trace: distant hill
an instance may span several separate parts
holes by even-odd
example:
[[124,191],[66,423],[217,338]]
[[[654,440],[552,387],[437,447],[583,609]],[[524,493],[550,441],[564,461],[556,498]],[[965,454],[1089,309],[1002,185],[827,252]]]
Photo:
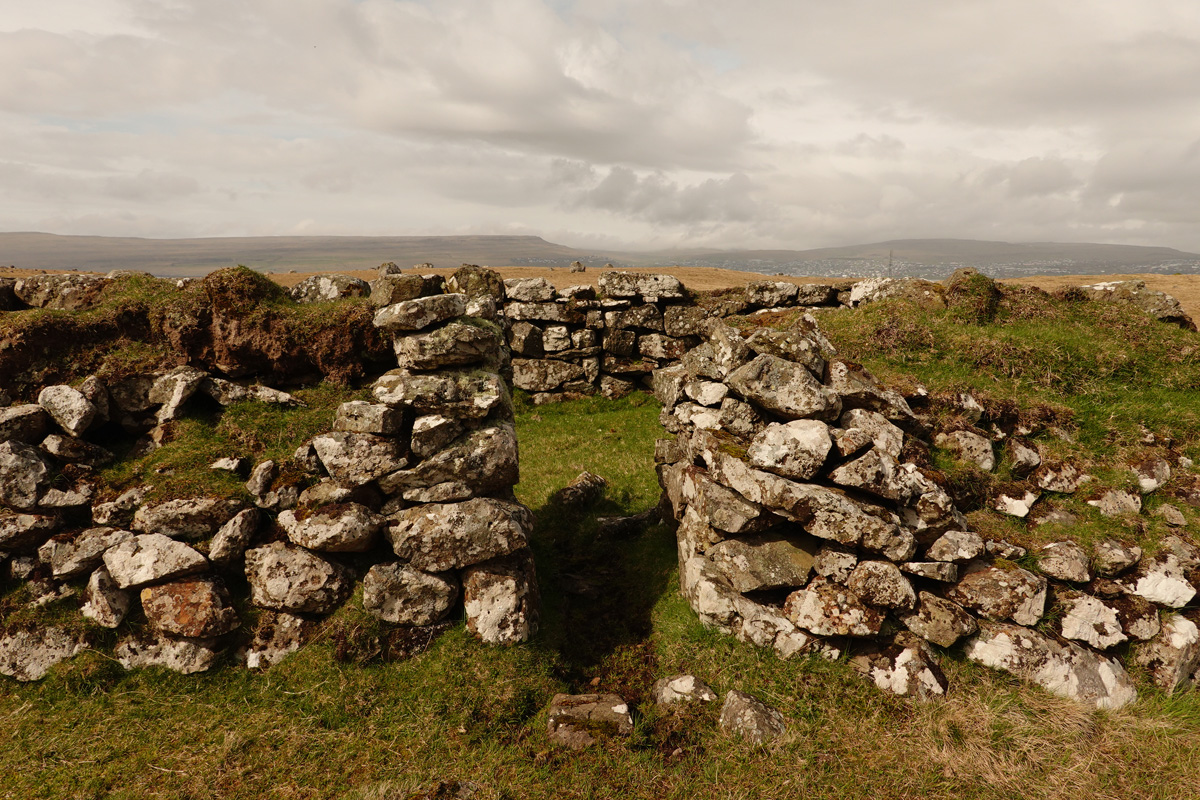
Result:
[[462,263],[564,267],[577,259],[594,268],[610,262],[619,267],[696,266],[793,275],[852,277],[889,274],[941,278],[960,266],[972,266],[998,278],[1042,274],[1101,274],[1125,272],[1200,273],[1200,255],[1168,248],[1084,243],[1017,243],[952,239],[915,239],[806,250],[675,250],[652,252],[590,252],[552,243],[536,236],[437,236],[359,237],[307,236],[156,239],[56,235],[43,233],[0,233],[0,264],[29,269],[75,269],[105,272],[116,268],[142,270],[165,276],[202,275],[219,268],[239,264],[264,271],[299,272],[366,269],[391,260],[406,268],[423,262],[439,267],[455,267]]

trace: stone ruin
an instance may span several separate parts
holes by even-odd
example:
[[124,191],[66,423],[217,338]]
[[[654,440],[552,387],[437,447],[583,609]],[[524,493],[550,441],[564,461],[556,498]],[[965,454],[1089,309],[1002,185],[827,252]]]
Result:
[[[1174,535],[1154,558],[1144,558],[1141,549],[1111,538],[1098,543],[1091,554],[1072,541],[1052,543],[1035,552],[973,532],[934,472],[918,467],[908,456],[929,443],[930,434],[905,397],[881,385],[863,367],[840,359],[809,314],[788,329],[755,328],[747,336],[721,321],[710,321],[705,341],[653,377],[663,425],[676,438],[659,440],[656,456],[660,478],[676,519],[680,589],[704,624],[788,658],[805,653],[842,657],[883,689],[922,700],[943,695],[948,688],[934,646],[960,649],[971,660],[1012,673],[1055,693],[1101,708],[1119,708],[1137,699],[1136,689],[1114,648],[1128,641],[1130,657],[1168,691],[1200,678],[1200,628],[1183,608],[1194,598],[1200,571],[1200,549]],[[1010,442],[1039,487],[1050,492],[1073,492],[1083,476],[1068,465],[1040,465],[1036,446]],[[992,440],[961,431],[938,442],[989,470],[995,465]],[[1155,489],[1165,477],[1157,464],[1145,476]],[[1002,495],[998,511],[1022,516],[1030,510],[1007,508]],[[1032,557],[1036,573],[1016,562]],[[1030,505],[1039,495],[1032,492],[1020,500]],[[1050,599],[1062,613],[1050,616]],[[958,398],[969,409],[974,399]]]
[[[321,618],[346,601],[361,579],[363,608],[389,624],[434,633],[460,607],[469,631],[488,644],[523,642],[537,630],[538,593],[527,537],[533,519],[512,493],[519,467],[508,380],[541,404],[596,393],[615,397],[649,384],[663,406],[662,423],[675,438],[658,442],[659,476],[677,524],[681,590],[703,623],[789,658],[802,653],[842,656],[883,689],[918,698],[938,697],[948,689],[933,646],[962,648],[967,657],[1097,707],[1119,708],[1137,697],[1116,646],[1168,690],[1200,677],[1200,630],[1184,608],[1196,594],[1200,551],[1176,536],[1152,559],[1118,540],[1101,541],[1090,554],[1069,541],[1034,552],[974,533],[934,473],[917,466],[908,455],[932,437],[905,397],[884,387],[860,366],[841,360],[809,314],[784,331],[750,325],[746,336],[725,318],[804,306],[856,305],[897,295],[936,303],[935,285],[906,279],[805,285],[765,281],[697,303],[674,277],[613,272],[600,275],[600,292],[584,285],[557,290],[543,278],[502,281],[494,271],[466,265],[447,280],[385,266],[376,282],[312,278],[292,292],[298,302],[369,295],[377,328],[392,338],[397,367],[373,382],[374,402],[345,402],[328,430],[304,445],[289,464],[254,464],[246,484],[254,506],[217,498],[147,501],[149,487],[136,487],[115,498],[97,498],[88,475],[113,455],[89,439],[107,426],[140,436],[139,447],[154,448],[161,425],[181,415],[192,397],[294,404],[287,392],[236,383],[192,367],[105,384],[93,376],[77,386],[45,386],[35,402],[0,409],[0,544],[11,577],[29,582],[40,604],[82,590],[82,613],[101,626],[116,627],[139,601],[149,626],[117,643],[113,655],[128,668],[156,663],[189,673],[210,667],[224,648],[249,667],[268,666],[303,644]],[[0,672],[29,681],[89,644],[68,630],[48,626],[0,633]],[[1063,465],[1040,465],[1036,447],[1008,441],[1014,463],[1026,464],[1039,490],[997,500],[1002,513],[1027,514],[1041,492],[1072,492],[1082,477]],[[25,306],[83,308],[96,291],[92,279],[43,277],[6,290]],[[1161,319],[1189,327],[1173,299],[1133,286],[1094,288],[1095,297],[1135,303]],[[990,470],[995,464],[993,440],[959,430],[935,442]],[[628,714],[617,697],[560,698],[551,727],[572,715]],[[254,632],[244,631],[227,586],[243,578],[260,619]],[[729,718],[756,716],[755,731],[775,730],[775,717],[731,692]],[[1116,514],[1137,498],[1107,497],[1096,502]],[[1158,464],[1144,475],[1149,492],[1166,480]],[[236,459],[219,467],[245,471]]]

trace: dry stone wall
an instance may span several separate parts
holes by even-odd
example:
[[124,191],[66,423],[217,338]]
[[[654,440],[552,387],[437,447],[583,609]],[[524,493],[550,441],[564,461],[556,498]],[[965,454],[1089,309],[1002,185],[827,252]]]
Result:
[[[663,405],[662,425],[676,437],[658,442],[659,476],[677,521],[680,588],[703,623],[788,658],[807,652],[835,658],[847,653],[855,667],[884,690],[923,699],[945,695],[948,686],[939,665],[939,648],[958,647],[971,660],[1015,674],[1052,692],[1101,708],[1120,708],[1138,697],[1124,663],[1131,659],[1167,691],[1200,678],[1200,630],[1187,606],[1196,594],[1200,550],[1181,537],[1169,537],[1156,557],[1144,559],[1141,549],[1111,538],[1098,543],[1092,553],[1067,540],[1034,552],[975,533],[934,474],[905,457],[929,444],[930,434],[905,397],[881,385],[862,367],[840,359],[809,314],[786,330],[757,329],[747,336],[718,320],[710,321],[704,341],[674,365],[654,373],[654,391]],[[1040,465],[1036,447],[1015,443],[1045,489],[1072,492],[1081,475],[1067,465]],[[939,441],[986,470],[994,467],[993,442],[974,433]],[[1154,487],[1165,478],[1159,465],[1142,471]],[[971,398],[958,398],[969,411]]]
[[[10,579],[27,582],[34,605],[77,596],[80,614],[101,627],[122,630],[112,655],[127,668],[159,664],[186,673],[209,669],[226,650],[249,667],[267,666],[304,644],[324,617],[345,604],[361,581],[363,609],[388,624],[437,635],[455,609],[462,609],[468,631],[488,644],[505,645],[527,640],[537,629],[540,602],[528,539],[533,516],[511,493],[520,473],[511,398],[504,376],[508,357],[488,285],[500,285],[496,274],[477,271],[459,275],[460,293],[424,282],[415,296],[379,307],[374,324],[391,337],[398,366],[373,383],[374,402],[350,401],[339,406],[330,430],[308,440],[287,464],[224,459],[212,467],[244,473],[253,504],[216,497],[154,498],[148,486],[134,486],[115,498],[98,498],[94,470],[115,458],[102,444],[120,434],[138,438],[134,454],[154,449],[168,425],[202,396],[223,405],[244,400],[290,405],[299,402],[288,393],[260,386],[247,387],[190,367],[106,383],[93,376],[78,386],[45,386],[35,402],[0,408],[0,549]],[[52,665],[96,644],[84,625],[9,627],[0,633],[0,672],[26,681],[41,678]],[[231,587],[244,586],[258,623],[251,632],[243,623]],[[132,613],[146,624],[121,625]]]

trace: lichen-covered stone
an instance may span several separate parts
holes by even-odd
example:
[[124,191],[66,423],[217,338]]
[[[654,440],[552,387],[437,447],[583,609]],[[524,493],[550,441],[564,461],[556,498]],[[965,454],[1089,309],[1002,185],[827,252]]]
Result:
[[403,467],[407,464],[395,439],[364,433],[356,433],[335,431],[314,437],[311,443],[324,466],[334,480],[352,484],[363,484]]
[[489,498],[475,498],[464,502],[424,505],[403,510],[394,515],[387,532],[396,555],[418,569],[433,573],[469,566],[493,558],[511,553],[526,546],[528,530],[532,530],[532,514],[520,504]]
[[540,601],[532,553],[527,549],[521,549],[509,555],[469,566],[463,572],[463,602],[468,632],[486,643],[496,645],[508,645],[526,641],[536,633],[540,616]]
[[80,610],[82,615],[103,627],[116,628],[125,618],[133,604],[134,597],[133,592],[119,587],[104,566],[100,566],[90,576],[83,595],[83,604]]
[[974,633],[977,629],[977,621],[962,606],[922,590],[919,594],[919,603],[915,612],[900,615],[899,619],[909,630],[927,640],[943,647],[951,647],[962,637]]
[[860,561],[854,569],[846,583],[847,588],[865,603],[877,607],[905,610],[913,608],[917,599],[911,584],[901,573],[898,567],[890,562],[876,561]]
[[39,393],[37,402],[62,429],[70,435],[78,437],[86,431],[97,417],[98,413],[97,407],[80,392],[66,385],[47,386]]
[[633,731],[633,723],[628,704],[619,696],[614,694],[589,694],[577,695],[555,694],[551,701],[548,717],[548,737],[552,744],[567,747],[574,750],[585,748],[605,739],[629,736]]
[[1060,619],[1060,630],[1063,637],[1084,642],[1099,650],[1105,650],[1126,640],[1117,611],[1096,598],[1082,593],[1067,590],[1058,592],[1058,602],[1062,605],[1063,613]]
[[385,563],[372,566],[363,580],[363,603],[365,610],[386,622],[412,626],[430,625],[443,619],[458,598],[459,585],[452,575],[426,573],[401,563]]
[[901,696],[923,701],[944,697],[949,686],[933,652],[921,638],[911,633],[901,632],[889,642],[876,643],[855,654],[850,660],[851,666],[871,681],[880,689]]
[[786,731],[786,721],[781,712],[750,695],[736,690],[730,690],[727,694],[721,710],[719,721],[720,728],[728,734],[742,738],[759,745],[767,744],[781,737]]
[[418,414],[438,414],[457,419],[482,419],[495,411],[511,416],[511,399],[504,381],[497,374],[481,370],[445,371],[435,374],[410,374],[403,370],[392,370],[380,377],[375,383],[372,390],[376,400],[392,406],[409,406]]
[[195,578],[175,581],[143,588],[140,594],[141,603],[147,619],[153,629],[161,633],[190,638],[206,638],[219,636],[231,631],[240,625],[240,620],[222,583],[213,578]]
[[1044,614],[1047,590],[1047,582],[1045,578],[1015,566],[1005,568],[987,567],[969,573],[948,590],[947,597],[991,620],[1011,620],[1020,625],[1031,626],[1036,624]]
[[995,468],[995,457],[990,440],[984,437],[969,431],[958,430],[945,434],[939,434],[935,439],[935,444],[955,454],[957,458],[974,465],[983,471],[990,472]]
[[1112,577],[1118,575],[1137,564],[1140,560],[1143,552],[1141,548],[1135,545],[1131,545],[1114,539],[1105,539],[1096,543],[1092,560],[1095,566],[1096,574],[1102,577]]
[[48,541],[38,549],[39,559],[50,566],[53,576],[60,580],[70,579],[90,572],[102,563],[103,554],[111,547],[133,538],[134,534],[129,531],[103,526],[84,530],[73,536],[56,537]]
[[878,634],[884,618],[882,613],[864,604],[854,593],[843,587],[819,577],[813,579],[808,586],[789,595],[784,607],[785,616],[799,627],[819,636],[841,636],[868,637]]
[[723,541],[710,548],[709,553],[717,570],[726,577],[738,592],[747,592],[776,588],[804,586],[807,582],[818,547],[818,540],[805,536],[794,537],[770,533]]
[[354,589],[354,577],[352,571],[306,550],[280,542],[248,550],[245,555],[245,573],[251,589],[251,602],[258,606],[282,611],[326,614],[342,603]]
[[193,540],[211,537],[224,524],[241,510],[241,503],[235,500],[215,497],[202,497],[171,500],[156,504],[143,506],[134,515],[132,525],[133,530],[146,533],[155,533],[174,538]]
[[927,558],[935,561],[952,562],[963,562],[975,559],[983,554],[985,545],[982,538],[977,533],[958,531],[947,531],[930,545],[926,553]]
[[417,331],[462,316],[466,313],[467,295],[459,293],[454,293],[407,299],[381,308],[374,314],[373,324],[387,333],[398,332]]
[[0,673],[24,682],[39,680],[55,665],[73,657],[85,647],[85,642],[80,638],[58,627],[51,626],[30,630],[19,630],[0,637]]
[[383,519],[360,504],[350,502],[321,507],[309,513],[297,514],[290,510],[279,513],[278,522],[292,542],[308,549],[329,552],[364,552],[370,549],[375,542],[383,524]]
[[1193,674],[1200,665],[1200,628],[1191,620],[1178,614],[1169,614],[1163,618],[1160,631],[1153,639],[1134,648],[1134,661],[1149,671],[1155,683],[1168,692],[1173,692],[1177,687],[1185,686],[1191,682]]
[[[519,479],[519,461],[517,440],[513,426],[506,424],[473,430],[410,469],[397,470],[380,478],[377,484],[386,495],[402,494],[406,499],[418,502],[461,500],[477,495],[498,492],[516,484]],[[442,491],[428,494],[420,490],[435,490],[440,487]]]
[[176,638],[164,635],[150,636],[136,634],[121,640],[114,649],[114,655],[119,663],[127,670],[151,667],[161,667],[183,674],[193,674],[206,671],[215,666],[220,656],[216,641],[211,639],[198,639]]
[[499,328],[493,324],[476,320],[473,325],[465,322],[449,322],[438,328],[396,337],[393,343],[393,348],[399,367],[403,369],[439,369],[445,367],[473,364],[497,358],[499,354],[502,336]]
[[103,561],[111,576],[120,588],[125,589],[194,574],[207,568],[209,562],[199,552],[184,544],[161,534],[152,533],[135,536],[106,550],[103,555]]
[[772,355],[759,355],[746,364],[732,371],[725,380],[726,384],[743,398],[760,407],[790,419],[814,418],[828,420],[837,419],[843,407],[837,394],[817,381],[807,368]]
[[817,420],[797,420],[784,424],[770,424],[754,437],[746,453],[751,466],[792,479],[805,480],[814,476],[822,467],[832,445],[827,425]]
[[50,470],[35,448],[17,441],[0,442],[0,505],[23,511],[34,510],[42,493],[47,489],[50,478]]
[[1081,583],[1091,581],[1091,572],[1086,552],[1072,540],[1046,544],[1037,552],[1038,566],[1045,575],[1055,579],[1068,582]]
[[665,706],[695,702],[710,702],[717,699],[717,694],[703,681],[694,675],[686,674],[680,674],[657,680],[651,688],[651,697],[656,705]]

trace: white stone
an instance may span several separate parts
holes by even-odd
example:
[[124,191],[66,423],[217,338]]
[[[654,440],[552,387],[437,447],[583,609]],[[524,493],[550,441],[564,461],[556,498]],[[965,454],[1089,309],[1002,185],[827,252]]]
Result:
[[1123,632],[1116,610],[1106,605],[1095,597],[1083,594],[1060,597],[1065,612],[1061,620],[1061,634],[1066,638],[1084,642],[1099,650],[1105,650],[1127,639]]

